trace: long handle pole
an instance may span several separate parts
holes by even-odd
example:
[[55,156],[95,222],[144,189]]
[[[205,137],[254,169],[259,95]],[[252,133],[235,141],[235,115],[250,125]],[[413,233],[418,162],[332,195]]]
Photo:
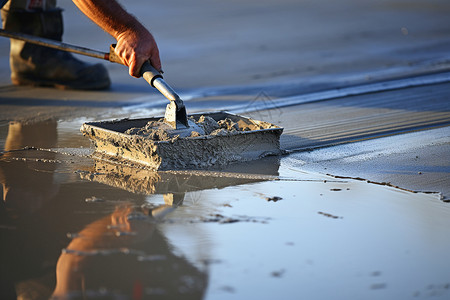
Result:
[[[9,38],[16,39],[35,44],[60,50],[74,53],[123,64],[122,60],[115,54],[114,49],[115,45],[111,45],[109,53],[98,51],[83,47],[72,45],[57,41],[20,33],[11,32],[1,29],[0,30],[0,35]],[[169,110],[173,119],[174,127],[177,120],[178,121],[188,128],[188,123],[184,103],[177,94],[164,80],[160,72],[155,69],[149,62],[145,62],[141,70],[143,78],[152,86],[156,88],[168,99],[173,103],[170,109],[166,109],[166,113]]]
[[11,32],[1,29],[0,30],[0,36],[8,37],[9,38],[16,39],[43,46],[65,51],[71,52],[100,59],[109,60],[109,53],[102,52],[78,46],[72,45],[57,41],[52,40],[30,35],[19,33]]

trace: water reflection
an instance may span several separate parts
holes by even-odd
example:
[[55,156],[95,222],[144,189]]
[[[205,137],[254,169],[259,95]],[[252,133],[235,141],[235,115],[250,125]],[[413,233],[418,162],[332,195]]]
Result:
[[[185,193],[202,190],[216,188],[223,188],[236,185],[277,179],[278,174],[278,170],[280,162],[278,157],[267,157],[255,162],[230,165],[225,169],[221,171],[151,171],[121,164],[97,159],[94,160],[94,170],[89,172],[80,172],[80,177],[85,180],[97,182],[122,189],[137,194],[142,194],[146,195],[155,194],[164,194],[165,199],[174,198],[181,204]],[[165,200],[170,202],[174,200]]]
[[[270,157],[257,164],[235,166],[225,172],[156,172],[95,160],[93,164],[78,173],[79,177],[64,181],[58,171],[62,158],[54,152],[41,150],[55,147],[57,140],[57,124],[54,120],[30,124],[16,122],[10,123],[5,143],[5,152],[0,155],[0,177],[3,193],[0,209],[0,224],[1,242],[0,263],[1,299],[49,299],[76,299],[81,298],[130,299],[164,298],[202,299],[208,284],[208,269],[200,269],[181,256],[175,254],[160,228],[165,216],[184,203],[185,193],[273,179],[278,175],[279,159]],[[146,195],[163,194],[164,204],[150,204]],[[93,196],[108,201],[86,201]],[[251,174],[236,173],[244,171]]]
[[[56,121],[47,121],[36,123],[10,122],[5,144],[5,152],[0,157],[0,180],[3,192],[0,204],[1,236],[0,260],[1,264],[0,279],[2,299],[10,299],[16,297],[15,283],[20,280],[32,277],[39,273],[44,269],[49,256],[58,253],[51,250],[54,245],[54,240],[42,246],[42,242],[49,239],[40,234],[45,231],[52,232],[47,220],[38,213],[53,200],[60,187],[53,180],[55,164],[43,164],[40,157],[35,157],[36,151],[25,152],[20,157],[16,150],[26,147],[53,147],[56,142]],[[49,154],[44,158],[52,161],[54,154]],[[33,232],[24,228],[34,227]]]
[[[53,173],[55,169],[55,164],[43,164],[39,159],[53,160],[56,154],[52,153],[46,154],[45,157],[31,157],[26,153],[18,158],[14,150],[22,149],[26,147],[43,148],[50,148],[55,146],[57,140],[56,127],[56,121],[50,121],[35,123],[10,122],[8,132],[5,144],[5,152],[2,156],[2,160],[0,166],[0,180],[3,186],[3,204],[9,216],[18,216],[31,213],[42,207],[47,200],[52,198],[58,190],[58,186],[53,183]],[[15,163],[8,163],[10,159],[14,159]]]
[[57,281],[53,295],[55,299],[70,297],[71,298],[100,297],[107,299],[114,298],[126,298],[141,299],[151,296],[172,299],[180,298],[193,299],[201,299],[207,284],[207,275],[194,267],[184,259],[173,254],[163,235],[159,232],[154,218],[145,214],[131,205],[122,205],[117,207],[113,213],[90,224],[80,231],[64,250],[59,258],[56,271]]

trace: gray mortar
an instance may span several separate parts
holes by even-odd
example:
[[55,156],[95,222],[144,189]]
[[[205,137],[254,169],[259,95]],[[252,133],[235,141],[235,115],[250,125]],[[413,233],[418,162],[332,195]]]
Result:
[[173,129],[172,126],[164,122],[164,118],[156,121],[150,121],[143,127],[134,127],[127,130],[124,134],[134,135],[138,135],[146,137],[151,139],[154,141],[166,141],[175,138],[181,137],[181,138],[185,137],[205,135],[204,129],[200,126],[193,120],[188,120],[189,128]]
[[[159,124],[160,120],[151,119],[142,126],[129,128],[121,132],[113,128],[124,126],[120,123],[133,122],[129,120],[83,124],[81,131],[91,138],[97,151],[105,155],[121,158],[142,164],[155,170],[186,169],[202,169],[223,166],[231,163],[254,160],[269,155],[277,155],[281,154],[279,138],[283,129],[266,122],[257,121],[231,114],[222,113],[218,114],[209,114],[217,118],[206,116],[199,116],[189,119],[202,129],[195,128],[199,131],[192,130],[187,138],[164,129],[164,125]],[[100,127],[104,123],[107,130]],[[151,139],[157,136],[160,140]],[[218,120],[218,116],[226,116]],[[204,134],[197,132],[204,130]]]
[[229,118],[217,121],[208,116],[203,115],[197,120],[191,117],[188,121],[189,127],[190,128],[174,129],[162,119],[154,121],[149,121],[144,127],[134,127],[125,131],[125,134],[134,135],[139,135],[150,139],[154,141],[167,141],[175,138],[196,137],[206,136],[210,135],[215,136],[217,135],[224,136],[230,135],[239,131],[249,131],[270,128],[272,124],[261,122],[265,124],[254,124],[248,125],[241,129],[238,124],[234,122]]

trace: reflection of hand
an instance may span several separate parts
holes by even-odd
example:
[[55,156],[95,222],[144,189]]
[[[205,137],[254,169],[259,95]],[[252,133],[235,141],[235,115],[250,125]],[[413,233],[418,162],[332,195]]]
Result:
[[[66,249],[59,258],[56,271],[57,283],[54,293],[54,297],[59,297],[66,298],[68,294],[75,292],[79,292],[83,289],[84,281],[96,269],[104,268],[105,261],[109,255],[113,255],[122,250],[147,240],[151,237],[155,228],[151,218],[146,216],[129,205],[118,206],[112,214],[86,226],[70,243]],[[108,274],[111,276],[119,276],[122,274]],[[97,270],[95,272],[102,272]]]
[[115,231],[115,236],[124,235],[129,235],[134,237],[132,242],[138,242],[144,240],[150,236],[154,229],[154,225],[150,218],[130,205],[125,205],[123,206],[118,206],[112,214],[111,217],[111,225],[107,227]]
[[125,207],[116,207],[115,211],[112,213],[111,218],[111,224],[110,228],[115,228],[121,230],[125,230],[129,231],[131,230],[130,223],[130,221],[129,223],[127,217],[133,210],[133,208],[129,206]]
[[130,206],[123,205],[116,208],[113,213],[85,227],[61,255],[58,261],[56,275],[57,281],[53,295],[55,299],[99,297],[103,299],[127,298],[134,299],[152,298],[177,299],[202,299],[207,283],[207,274],[203,273],[184,258],[173,254],[172,249],[167,240],[154,226],[153,218],[147,216]]
[[138,211],[132,205],[122,205],[117,207],[112,214],[94,222],[86,226],[71,242],[66,249],[77,252],[93,252],[106,249],[116,249],[129,246],[140,242],[150,237],[154,230],[154,224],[151,218]]

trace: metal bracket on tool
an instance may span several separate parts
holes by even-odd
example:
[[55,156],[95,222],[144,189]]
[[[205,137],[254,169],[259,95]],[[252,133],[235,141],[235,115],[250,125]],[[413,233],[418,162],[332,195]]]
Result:
[[175,129],[183,129],[189,127],[185,105],[177,93],[164,81],[162,76],[157,70],[153,68],[149,62],[145,62],[142,67],[141,71],[143,78],[155,88],[159,90],[170,102],[166,107],[165,118],[165,122],[172,126]]
[[185,107],[180,98],[179,101],[170,101],[170,102],[166,107],[164,121],[171,126],[176,129],[182,129],[187,128],[189,127],[188,123],[187,118]]

